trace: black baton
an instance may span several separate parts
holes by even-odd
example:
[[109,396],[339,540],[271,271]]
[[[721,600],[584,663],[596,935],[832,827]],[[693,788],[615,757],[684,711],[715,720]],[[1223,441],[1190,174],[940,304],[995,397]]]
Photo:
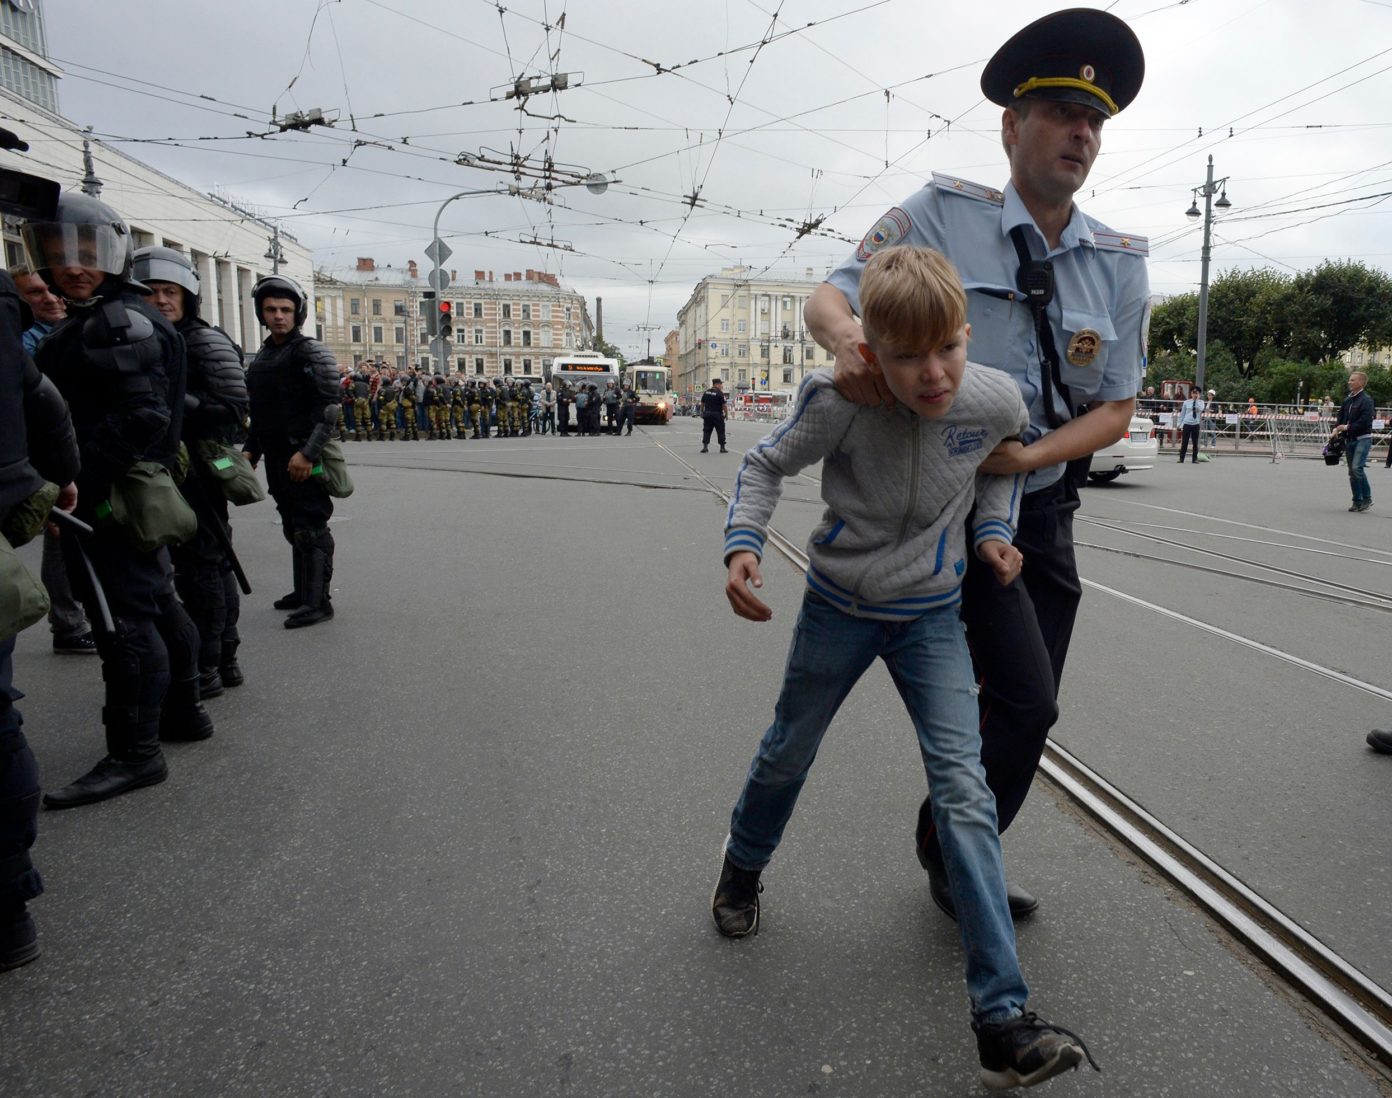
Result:
[[91,526],[67,512],[53,508],[48,516],[60,526],[68,526],[70,533],[76,535],[71,538],[71,544],[81,562],[90,585],[102,619],[101,624],[107,636],[115,635],[115,625],[104,590],[82,542],[83,538],[94,534]]

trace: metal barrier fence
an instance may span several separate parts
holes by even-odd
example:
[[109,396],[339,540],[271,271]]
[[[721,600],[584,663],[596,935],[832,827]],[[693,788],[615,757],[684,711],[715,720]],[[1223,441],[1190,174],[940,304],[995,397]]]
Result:
[[[1279,405],[1259,410],[1254,416],[1248,404],[1209,402],[1200,429],[1200,450],[1219,454],[1228,453],[1267,456],[1274,462],[1287,457],[1320,458],[1337,420],[1337,409],[1302,408],[1295,405]],[[1156,421],[1156,436],[1162,449],[1178,450],[1181,438],[1177,406],[1171,401],[1149,401],[1138,400],[1138,413]],[[1374,420],[1374,449],[1391,441],[1392,410],[1379,409]]]

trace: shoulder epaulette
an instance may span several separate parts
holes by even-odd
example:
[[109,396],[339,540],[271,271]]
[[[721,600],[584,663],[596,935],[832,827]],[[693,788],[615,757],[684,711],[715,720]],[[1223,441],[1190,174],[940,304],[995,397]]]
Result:
[[1004,199],[1003,192],[997,189],[935,172],[932,176],[933,183],[938,189],[952,192],[997,205],[1003,205]]
[[1103,250],[1126,252],[1131,252],[1141,256],[1147,256],[1149,251],[1149,241],[1147,237],[1131,234],[1126,234],[1105,230],[1094,230],[1093,235],[1093,241],[1096,247]]

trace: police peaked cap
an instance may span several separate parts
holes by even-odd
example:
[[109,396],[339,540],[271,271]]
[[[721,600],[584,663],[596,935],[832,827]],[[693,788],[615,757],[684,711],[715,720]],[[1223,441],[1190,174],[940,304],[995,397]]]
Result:
[[1124,109],[1137,95],[1144,77],[1144,55],[1138,38],[1124,21],[1106,12],[1088,8],[1073,8],[1042,17],[1019,31],[994,54],[981,75],[981,90],[990,101],[1005,107],[1023,97],[1066,101],[1091,107],[1110,117]]

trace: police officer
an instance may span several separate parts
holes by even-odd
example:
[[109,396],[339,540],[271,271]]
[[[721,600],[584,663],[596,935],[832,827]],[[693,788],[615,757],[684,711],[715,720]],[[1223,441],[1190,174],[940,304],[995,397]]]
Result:
[[[1148,294],[1145,239],[1111,231],[1073,203],[1099,150],[1103,123],[1128,105],[1140,88],[1145,64],[1140,44],[1125,23],[1101,10],[1075,9],[1048,15],[1020,31],[994,54],[980,78],[985,96],[1003,107],[1002,133],[1011,179],[1003,191],[940,175],[873,226],[856,251],[809,299],[805,319],[817,342],[835,354],[838,388],[858,403],[875,404],[893,399],[856,353],[861,330],[854,320],[861,267],[876,250],[902,243],[933,246],[953,260],[967,286],[972,360],[1006,371],[1016,380],[1031,414],[1024,440],[1005,444],[981,468],[993,474],[1028,474],[1016,542],[1028,561],[1020,580],[1001,588],[973,557],[965,577],[962,612],[981,684],[982,759],[997,802],[998,826],[1004,831],[1022,806],[1057,710],[1056,697],[1081,592],[1074,557],[1071,515],[1078,505],[1077,485],[1065,470],[1126,431],[1142,377]],[[936,902],[951,915],[951,900],[927,801],[923,803],[915,838]],[[1033,897],[1012,885],[1009,897],[1013,914],[1024,914],[1038,905]],[[1025,284],[1053,290],[1037,311],[1020,298]]]
[[399,379],[397,400],[398,406],[398,418],[402,440],[416,440],[420,438],[416,413],[416,405],[423,395],[419,389],[419,382],[415,368],[411,367],[406,375]]
[[[0,536],[17,545],[34,533],[33,521],[44,517],[56,483],[64,486],[56,502],[70,512],[77,500],[78,453],[66,405],[53,387],[23,355],[19,292],[9,274],[0,271]],[[22,732],[22,718],[14,703],[23,696],[13,685],[14,635],[0,637],[0,972],[29,963],[39,956],[37,933],[26,903],[42,893],[44,884],[28,853],[36,838],[40,791],[37,762]],[[31,444],[26,433],[26,412],[41,416],[47,461],[30,457]],[[17,534],[19,512],[29,509],[30,529]]]
[[[112,516],[113,485],[141,461],[173,468],[178,459],[185,387],[184,345],[173,326],[145,301],[132,275],[133,250],[127,225],[110,207],[89,195],[64,194],[53,221],[27,222],[22,232],[34,269],[66,299],[70,319],[42,342],[37,362],[68,402],[81,451],[77,516],[96,528],[85,549],[106,596],[113,627],[96,635],[105,686],[104,722],[107,753],[86,775],[43,798],[49,808],[65,808],[95,802],[165,780],[168,772],[159,741],[210,737],[214,726],[199,701],[197,659],[199,639],[193,623],[176,598],[168,552],[136,548]],[[101,604],[71,537],[62,538],[72,585],[94,623],[102,621]]]
[[456,372],[450,386],[450,414],[454,437],[459,440],[466,439],[469,415],[466,380],[462,372]]
[[570,436],[571,410],[574,400],[574,392],[568,382],[562,381],[559,385],[557,395],[558,423],[558,433],[562,436]]
[[372,378],[366,366],[361,366],[352,374],[352,398],[353,416],[355,424],[354,439],[359,441],[370,437],[371,412],[369,402],[372,386]]
[[245,437],[248,402],[242,354],[227,334],[198,317],[200,280],[187,256],[167,247],[145,247],[134,253],[133,276],[150,290],[148,300],[179,332],[185,345],[187,378],[182,438],[191,460],[183,491],[199,518],[198,530],[190,541],[171,549],[177,592],[199,631],[200,643],[198,662],[200,697],[220,696],[225,686],[240,686],[244,678],[236,658],[240,640],[238,630],[240,595],[223,540],[231,537],[228,502],[200,451],[204,441],[240,446]]
[[256,465],[264,454],[268,486],[280,513],[284,537],[292,546],[295,590],[274,603],[276,609],[295,611],[285,620],[285,628],[307,627],[332,618],[331,587],[335,543],[328,525],[334,506],[321,478],[311,474],[333,432],[337,367],[328,349],[299,330],[307,317],[307,297],[297,282],[281,274],[259,278],[252,295],[257,317],[270,332],[248,371],[247,383],[250,399],[251,426],[246,455]]
[[470,398],[470,406],[474,429],[474,438],[481,438],[486,439],[490,437],[489,427],[492,408],[492,400],[491,389],[486,379],[478,380]]
[[727,412],[727,398],[723,390],[723,381],[719,378],[714,378],[709,389],[702,394],[701,405],[703,424],[701,453],[707,452],[712,432],[716,433],[721,453],[727,452],[725,423]]

